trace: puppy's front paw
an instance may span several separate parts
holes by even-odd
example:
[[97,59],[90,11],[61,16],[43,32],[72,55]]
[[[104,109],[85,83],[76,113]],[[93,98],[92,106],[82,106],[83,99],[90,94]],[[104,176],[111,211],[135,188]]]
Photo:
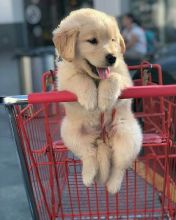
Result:
[[99,98],[98,102],[98,106],[101,112],[102,111],[103,112],[111,108],[112,106],[112,102],[110,98]]
[[81,105],[87,110],[92,110],[96,109],[97,105],[97,93],[96,89],[94,89],[91,91],[86,92],[88,93],[82,94],[78,97],[78,101],[80,104]]
[[107,95],[99,93],[98,98],[98,106],[100,110],[101,111],[103,112],[107,110],[112,109],[115,104],[117,100],[120,95],[120,90],[119,90],[114,93],[116,94],[105,94]]

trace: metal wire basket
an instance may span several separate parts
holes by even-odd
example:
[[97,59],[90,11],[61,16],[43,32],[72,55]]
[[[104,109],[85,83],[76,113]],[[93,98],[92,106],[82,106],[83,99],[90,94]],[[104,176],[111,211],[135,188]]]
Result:
[[[72,102],[77,100],[75,95],[68,92],[45,92],[21,96],[5,97],[3,101],[9,113],[20,159],[28,197],[32,213],[34,219],[46,220],[63,219],[67,220],[74,219],[157,219],[176,219],[176,150],[175,146],[176,124],[176,119],[175,115],[176,107],[176,85],[162,85],[162,75],[160,66],[156,65],[143,64],[142,66],[129,67],[132,70],[141,70],[141,78],[135,80],[136,86],[125,90],[120,98],[135,98],[134,107],[136,116],[142,123],[144,135],[143,144],[143,150],[139,157],[127,171],[123,182],[121,191],[117,194],[113,196],[109,194],[104,186],[100,186],[94,183],[91,187],[87,188],[83,185],[81,175],[81,161],[72,154],[62,142],[60,135],[60,125],[64,112],[60,110],[60,102]],[[150,68],[156,68],[158,75],[158,83],[152,81],[152,76],[150,73]]]

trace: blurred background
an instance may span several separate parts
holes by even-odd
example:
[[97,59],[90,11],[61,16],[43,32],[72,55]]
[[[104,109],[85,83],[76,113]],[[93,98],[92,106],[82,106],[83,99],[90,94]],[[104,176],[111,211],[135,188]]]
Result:
[[[33,91],[41,91],[41,86],[40,79],[43,72],[54,68],[54,50],[52,40],[52,32],[64,16],[65,16],[72,10],[84,7],[91,7],[108,13],[116,17],[120,27],[123,32],[123,18],[125,14],[132,13],[140,23],[140,28],[144,31],[147,43],[147,33],[152,33],[154,41],[152,45],[151,50],[147,50],[143,58],[148,60],[153,63],[160,63],[163,69],[164,84],[176,83],[176,0],[82,0],[0,0],[0,6],[1,10],[0,15],[0,96],[7,95],[26,94]],[[15,219],[22,220],[26,220],[31,219],[26,197],[15,151],[15,145],[10,130],[7,115],[0,105],[0,219],[7,220]],[[140,63],[141,59],[132,59],[127,61],[127,64],[133,64]]]
[[[61,19],[65,16],[72,10],[84,7],[92,7],[96,9],[101,10],[116,17],[121,27],[123,15],[129,12],[133,14],[140,22],[142,27],[145,31],[150,30],[155,36],[156,43],[152,51],[143,58],[159,63],[163,66],[165,72],[173,76],[176,68],[176,65],[174,61],[176,56],[176,0],[147,0],[143,1],[137,0],[67,0],[7,0],[5,1],[1,0],[0,27],[0,68],[1,82],[3,81],[3,86],[0,86],[0,94],[8,95],[9,94],[24,94],[33,91],[39,91],[41,87],[38,82],[42,72],[54,68],[53,56],[54,52],[52,41],[51,41],[53,29],[57,26]],[[13,85],[11,92],[7,89],[6,85]],[[135,63],[140,61],[136,60]]]

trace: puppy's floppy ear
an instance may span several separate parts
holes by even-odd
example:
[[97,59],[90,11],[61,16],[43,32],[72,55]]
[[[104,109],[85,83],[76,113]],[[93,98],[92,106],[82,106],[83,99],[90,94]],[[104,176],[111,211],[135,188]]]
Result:
[[115,17],[111,16],[110,17],[114,23],[115,24],[115,28],[117,35],[119,38],[119,43],[121,50],[121,51],[124,55],[126,49],[125,42],[121,34],[120,33],[119,27],[117,21]]
[[119,36],[119,43],[121,48],[121,52],[124,54],[126,50],[126,47],[125,42],[121,34]]
[[58,51],[60,56],[64,59],[71,62],[74,58],[75,57],[75,53],[76,41],[78,33],[78,28],[74,28],[67,30],[63,30],[59,27],[53,31],[53,40],[54,44]]

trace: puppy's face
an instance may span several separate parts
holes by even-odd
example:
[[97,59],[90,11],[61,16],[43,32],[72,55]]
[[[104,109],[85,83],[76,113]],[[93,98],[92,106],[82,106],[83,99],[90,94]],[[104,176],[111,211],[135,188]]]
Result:
[[125,49],[125,45],[122,36],[121,36],[117,25],[115,19],[105,14],[92,9],[82,9],[72,13],[66,19],[61,22],[60,28],[54,31],[54,38],[53,38],[55,45],[59,52],[62,58],[70,62],[74,62],[82,69],[92,77],[99,79],[105,79],[109,77],[111,73],[111,68],[118,65],[118,61],[122,58],[122,54],[124,53]]

